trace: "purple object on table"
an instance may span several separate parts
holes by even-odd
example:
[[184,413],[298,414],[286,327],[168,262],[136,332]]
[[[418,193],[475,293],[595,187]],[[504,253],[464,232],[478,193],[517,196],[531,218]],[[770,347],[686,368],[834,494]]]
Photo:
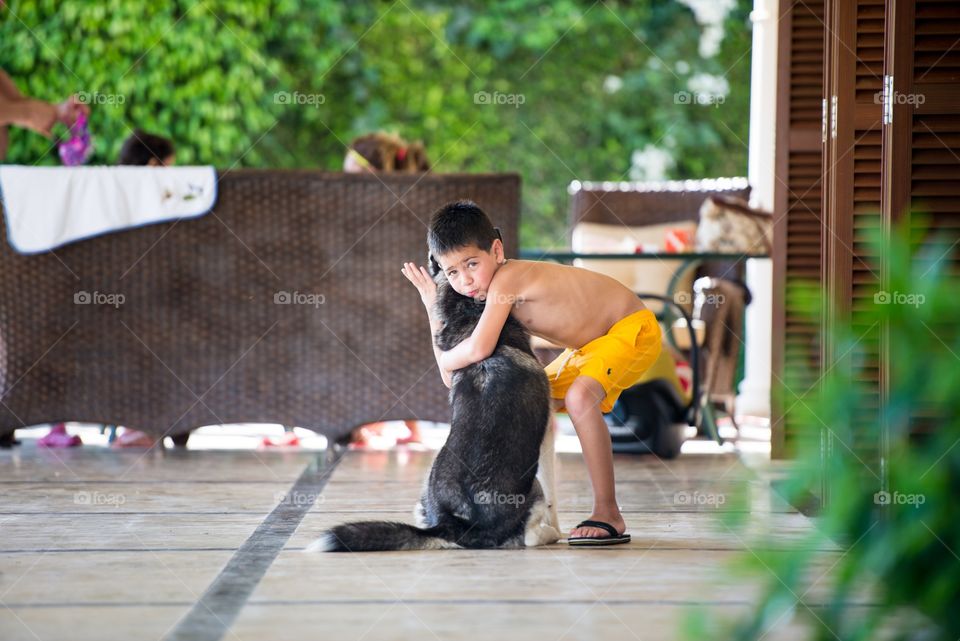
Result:
[[93,147],[87,124],[87,119],[85,113],[79,113],[75,122],[70,129],[71,135],[70,139],[59,143],[59,155],[64,165],[69,166],[75,166],[84,164],[89,158],[93,151]]

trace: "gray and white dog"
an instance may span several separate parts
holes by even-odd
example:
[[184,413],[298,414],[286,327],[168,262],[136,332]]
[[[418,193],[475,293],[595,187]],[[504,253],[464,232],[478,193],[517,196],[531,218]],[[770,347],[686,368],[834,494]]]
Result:
[[[415,525],[400,522],[368,521],[349,523],[334,527],[309,546],[308,551],[377,551],[451,548],[513,548],[554,543],[561,537],[557,515],[554,472],[554,436],[550,427],[549,384],[543,369],[531,350],[529,332],[511,315],[506,321],[494,351],[488,358],[453,373],[450,394],[452,418],[448,439],[436,457],[414,513]],[[433,337],[441,350],[449,350],[471,334],[483,311],[483,303],[456,293],[431,259],[430,272],[438,285],[436,306],[444,327]]]

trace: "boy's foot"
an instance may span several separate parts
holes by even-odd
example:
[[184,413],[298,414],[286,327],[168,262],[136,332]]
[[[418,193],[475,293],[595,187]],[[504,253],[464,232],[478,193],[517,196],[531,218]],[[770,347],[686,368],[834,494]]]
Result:
[[593,514],[586,520],[582,522],[570,531],[567,539],[578,538],[592,538],[596,539],[610,537],[611,533],[602,527],[589,525],[587,521],[601,522],[613,527],[617,535],[622,535],[627,528],[624,520],[619,513],[614,515],[607,515]]
[[591,536],[577,537],[568,537],[568,544],[571,546],[603,546],[629,543],[632,537],[628,534],[618,533],[616,529],[611,525],[602,521],[586,520],[577,525],[577,529],[586,527],[588,529],[599,529],[605,532],[606,536],[595,537]]

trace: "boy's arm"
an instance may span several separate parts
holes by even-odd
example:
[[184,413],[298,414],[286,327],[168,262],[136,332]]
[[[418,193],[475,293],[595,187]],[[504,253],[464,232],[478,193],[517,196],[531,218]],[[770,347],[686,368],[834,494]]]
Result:
[[438,360],[441,370],[454,371],[485,359],[493,353],[504,325],[511,312],[516,296],[508,292],[502,283],[492,283],[485,300],[484,310],[470,337],[466,339],[450,350],[440,353]]
[[442,362],[442,355],[444,354],[436,344],[434,336],[443,326],[436,317],[432,307],[428,309],[428,316],[431,332],[431,343],[436,361],[440,370],[442,380],[447,388],[451,388],[452,384],[452,380],[451,371],[444,369]]

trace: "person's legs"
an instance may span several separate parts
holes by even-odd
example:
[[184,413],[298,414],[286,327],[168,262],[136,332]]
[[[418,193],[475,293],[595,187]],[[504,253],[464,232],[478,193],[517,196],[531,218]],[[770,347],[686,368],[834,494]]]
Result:
[[[626,527],[616,500],[611,438],[600,408],[606,393],[598,381],[588,376],[578,376],[567,390],[563,403],[575,427],[589,474],[594,496],[593,511],[589,519],[609,523],[621,534]],[[606,537],[610,534],[602,529],[591,527],[581,527],[570,531],[570,537]]]
[[409,433],[407,436],[399,438],[396,440],[397,445],[409,444],[422,442],[422,439],[417,420],[404,420],[403,422]]
[[385,422],[376,422],[358,426],[350,433],[349,447],[352,449],[363,449],[370,446],[372,438],[380,436],[385,426]]
[[[111,448],[119,449],[126,448],[151,448],[158,444],[158,440],[152,436],[144,432],[130,428],[125,427],[123,432],[111,443]],[[159,443],[160,447],[163,448],[162,438]]]

